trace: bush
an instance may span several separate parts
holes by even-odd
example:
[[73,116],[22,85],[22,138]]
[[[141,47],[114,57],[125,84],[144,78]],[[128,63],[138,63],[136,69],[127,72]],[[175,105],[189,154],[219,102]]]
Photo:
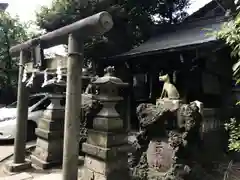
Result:
[[240,123],[235,119],[237,118],[231,118],[229,123],[226,123],[225,126],[226,129],[229,133],[229,149],[233,151],[240,152]]

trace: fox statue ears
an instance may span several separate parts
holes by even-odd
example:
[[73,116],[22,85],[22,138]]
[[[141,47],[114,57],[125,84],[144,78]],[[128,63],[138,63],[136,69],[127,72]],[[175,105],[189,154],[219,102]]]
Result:
[[159,76],[163,76],[164,74],[164,72],[162,70],[160,73],[159,71]]
[[168,79],[169,77],[169,80],[175,84],[176,84],[177,78],[177,71],[174,71],[172,74],[172,76],[169,75],[169,73],[164,74],[162,70],[159,74],[159,77],[163,77],[163,79],[165,75]]

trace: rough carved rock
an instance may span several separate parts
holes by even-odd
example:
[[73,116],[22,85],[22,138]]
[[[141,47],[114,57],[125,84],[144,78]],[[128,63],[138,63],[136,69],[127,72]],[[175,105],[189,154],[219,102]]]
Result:
[[[163,180],[179,180],[187,178],[191,171],[189,164],[194,156],[191,155],[196,154],[196,146],[198,146],[200,141],[200,136],[199,131],[201,123],[201,116],[198,108],[195,103],[182,104],[174,112],[171,108],[161,107],[156,108],[156,106],[152,104],[140,104],[137,109],[137,115],[139,119],[142,131],[142,132],[137,135],[136,141],[132,143],[136,150],[131,155],[132,162],[131,166],[133,167],[135,174],[142,172],[144,166],[150,168],[151,173],[156,171],[156,178],[160,174]],[[145,165],[142,164],[141,159],[144,153],[146,153],[147,160]],[[164,172],[164,175],[161,173]]]

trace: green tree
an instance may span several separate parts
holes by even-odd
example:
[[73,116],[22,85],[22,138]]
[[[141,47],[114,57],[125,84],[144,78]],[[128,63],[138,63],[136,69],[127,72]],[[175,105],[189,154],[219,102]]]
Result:
[[234,68],[233,77],[236,82],[236,84],[239,84],[240,82],[240,63],[237,62],[240,62],[240,23],[240,14],[238,14],[235,18],[235,19],[228,22],[223,25],[222,29],[218,32],[217,33],[217,37],[220,39],[224,40],[229,47],[231,47],[232,51],[231,54],[232,58],[234,58],[236,62],[236,67]]
[[17,74],[18,67],[17,62],[18,64],[18,59],[16,58],[12,58],[9,52],[10,47],[26,40],[28,37],[26,30],[27,29],[27,25],[21,23],[18,17],[11,17],[8,13],[0,11],[0,87],[1,89],[7,87],[12,86],[16,86]]
[[92,0],[89,2],[85,1],[67,0],[53,0],[52,5],[49,7],[43,6],[37,14],[37,23],[39,26],[47,31],[51,31],[86,17],[102,10],[106,10],[113,16],[114,24],[114,28],[104,36],[100,37],[97,37],[86,43],[86,56],[94,58],[109,56],[126,51],[148,39],[152,32],[152,26],[155,24],[175,23],[180,21],[188,15],[185,10],[189,4],[189,0],[111,0],[102,0],[96,1]]
[[[232,49],[231,55],[233,59],[234,59],[236,64],[235,65],[233,74],[233,78],[236,82],[236,86],[240,84],[240,13],[238,14],[237,15],[237,10],[239,9],[238,5],[237,5],[232,2],[230,8],[231,6],[231,11],[235,13],[232,15],[236,15],[234,19],[224,24],[221,30],[218,32],[216,34],[218,38],[225,41],[228,46]],[[225,126],[229,133],[229,149],[231,150],[240,152],[240,121],[235,118],[231,118],[229,122],[225,124]],[[238,102],[237,105],[240,105],[240,102]],[[237,1],[236,2],[239,4]]]

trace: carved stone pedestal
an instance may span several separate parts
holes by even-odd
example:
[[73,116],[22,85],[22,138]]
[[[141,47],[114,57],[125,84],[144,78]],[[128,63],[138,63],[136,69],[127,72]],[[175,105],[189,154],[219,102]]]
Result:
[[61,106],[60,101],[63,99],[64,95],[58,94],[52,94],[50,97],[51,103],[44,112],[44,113],[43,117],[39,120],[38,128],[36,130],[37,139],[37,143],[36,148],[31,157],[32,163],[43,169],[46,169],[56,165],[60,165],[62,161],[63,151],[63,144],[64,122],[64,106]]
[[157,108],[161,108],[168,109],[171,111],[176,111],[183,103],[183,101],[181,100],[173,100],[166,98],[162,99],[157,99],[156,104]]
[[84,169],[84,180],[118,180],[129,179],[128,168],[128,153],[130,149],[127,142],[127,134],[125,130],[124,131],[123,121],[120,117],[115,108],[116,103],[123,98],[117,96],[118,91],[117,86],[127,85],[117,78],[112,75],[112,67],[108,68],[105,76],[96,80],[94,83],[99,86],[100,90],[100,95],[96,98],[102,103],[103,107],[97,115],[94,120],[93,125],[93,129],[88,131],[87,142],[83,144],[82,149],[86,154],[85,158]]

